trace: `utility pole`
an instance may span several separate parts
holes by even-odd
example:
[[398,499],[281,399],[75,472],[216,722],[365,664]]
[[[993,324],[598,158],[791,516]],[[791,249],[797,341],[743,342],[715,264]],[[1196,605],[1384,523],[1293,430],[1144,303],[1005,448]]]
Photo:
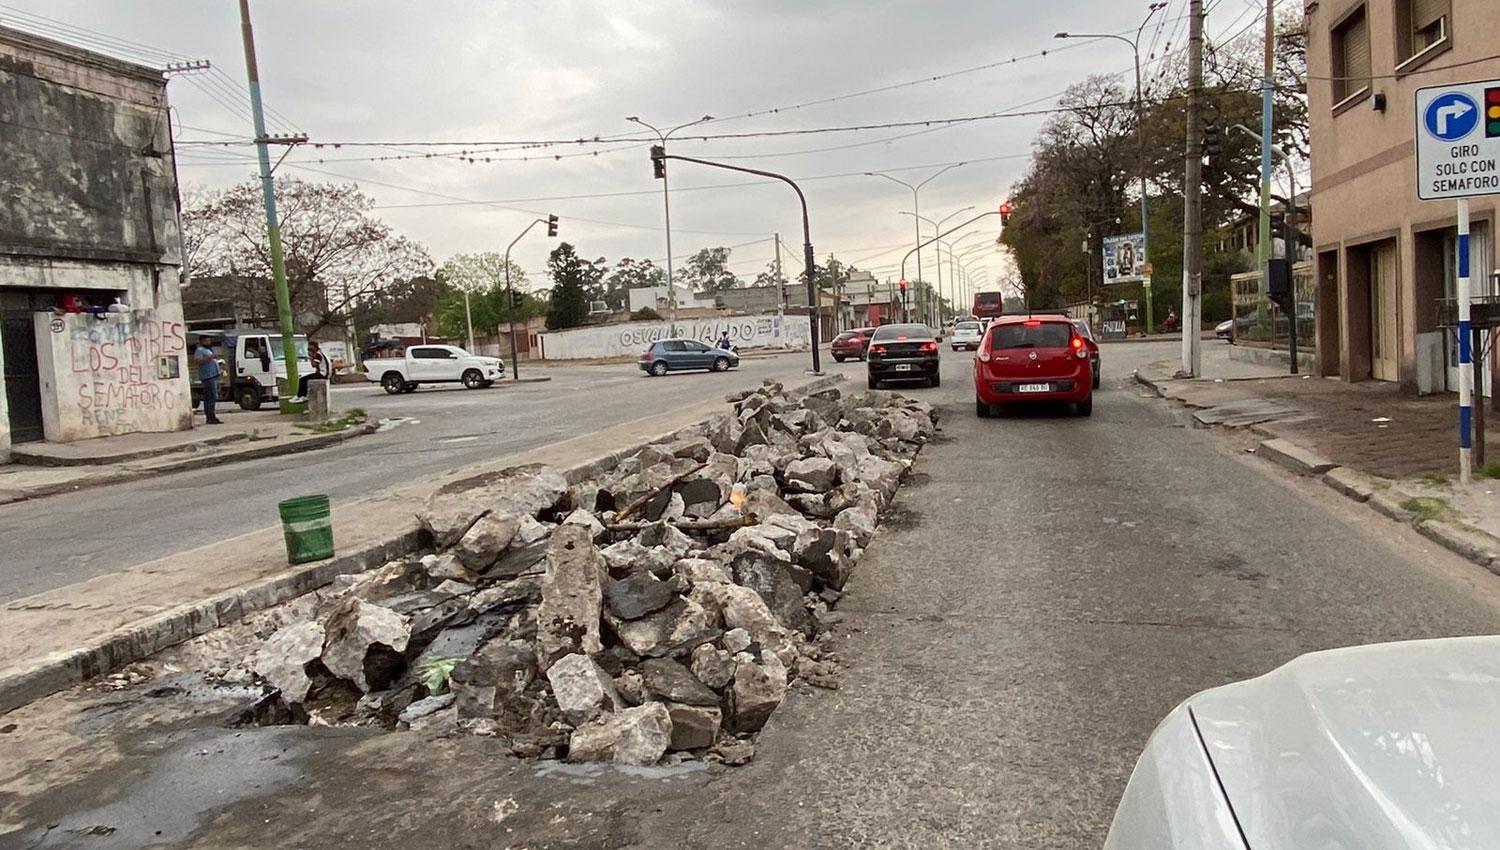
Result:
[[831,313],[831,336],[835,336],[841,332],[840,307],[840,295],[839,264],[830,252],[828,267],[831,283],[832,306]]
[[274,285],[286,372],[287,389],[279,395],[280,410],[283,414],[297,412],[297,407],[288,400],[299,392],[298,358],[293,317],[285,268],[284,252],[275,203],[273,179],[259,81],[257,62],[248,0],[240,0],[239,4],[242,26],[242,36],[255,135]]
[[781,245],[778,231],[774,234],[775,248],[775,276],[777,281],[778,291],[777,310],[776,308],[778,333],[782,334],[785,341],[785,309],[787,305],[787,297],[786,282],[782,272],[781,253]]
[[1266,0],[1263,78],[1262,82],[1261,149],[1261,193],[1260,197],[1258,253],[1259,265],[1262,273],[1260,291],[1264,298],[1269,282],[1269,262],[1273,255],[1273,236],[1271,228],[1271,200],[1273,176],[1273,159],[1274,43],[1275,33],[1274,10],[1276,0]]
[[1182,331],[1182,355],[1181,374],[1186,377],[1199,377],[1201,373],[1201,319],[1202,301],[1201,200],[1203,141],[1203,40],[1204,21],[1203,0],[1189,0],[1189,86],[1187,106],[1184,200],[1184,273],[1182,293],[1183,309],[1180,324]]
[[[664,221],[666,251],[668,298],[670,318],[670,335],[677,336],[676,324],[678,303],[673,274],[673,262],[670,221],[670,205],[667,174],[664,160],[661,160],[661,169],[656,175],[663,183]],[[705,115],[698,119],[664,130],[642,120],[637,116],[628,116],[626,121],[638,124],[649,129],[658,136],[663,150],[672,134],[682,129],[713,120],[713,116]]]

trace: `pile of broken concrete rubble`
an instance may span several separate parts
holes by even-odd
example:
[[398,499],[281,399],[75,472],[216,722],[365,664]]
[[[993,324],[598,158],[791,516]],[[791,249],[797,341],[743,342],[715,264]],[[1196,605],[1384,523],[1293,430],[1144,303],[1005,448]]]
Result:
[[831,610],[917,451],[933,435],[935,416],[928,405],[888,393],[844,393],[834,387],[795,398],[771,384],[730,398],[734,411],[642,449],[599,477],[571,485],[549,467],[520,467],[447,486],[429,499],[419,519],[432,538],[433,553],[337,580],[316,618],[277,630],[248,658],[248,666],[271,687],[252,713],[257,722],[350,723],[502,735],[516,754],[643,765],[698,755],[741,764],[753,754],[752,736],[780,704],[792,681],[831,687],[836,660],[828,645]]

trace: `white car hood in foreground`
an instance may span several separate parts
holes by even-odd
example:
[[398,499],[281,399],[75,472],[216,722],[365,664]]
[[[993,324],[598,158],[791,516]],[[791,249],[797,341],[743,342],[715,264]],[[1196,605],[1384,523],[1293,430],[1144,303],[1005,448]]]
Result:
[[1500,637],[1475,637],[1375,645],[1308,654],[1258,678],[1202,692],[1175,710],[1157,729],[1137,765],[1116,816],[1105,848],[1248,848],[1256,850],[1404,850],[1415,848],[1500,848]]

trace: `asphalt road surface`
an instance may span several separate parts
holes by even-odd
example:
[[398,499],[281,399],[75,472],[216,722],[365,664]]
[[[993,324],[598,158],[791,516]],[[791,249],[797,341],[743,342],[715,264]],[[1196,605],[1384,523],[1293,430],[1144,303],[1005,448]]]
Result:
[[[285,727],[257,743],[286,777],[239,793],[237,802],[118,796],[125,786],[179,787],[196,771],[254,763],[241,732],[209,727],[39,802],[71,824],[103,823],[100,806],[146,806],[146,823],[198,812],[192,846],[639,848],[1098,848],[1131,768],[1152,728],[1174,705],[1200,689],[1262,673],[1309,650],[1396,639],[1494,632],[1500,623],[1500,580],[1317,484],[1298,480],[1247,454],[1231,438],[1185,427],[1187,417],[1127,381],[1131,363],[1172,357],[1175,345],[1107,345],[1105,385],[1088,420],[1055,410],[985,421],[974,417],[968,358],[944,351],[944,387],[912,390],[943,407],[943,434],[927,448],[847,589],[839,690],[797,690],[763,733],[755,763],[742,769],[634,771],[515,762],[488,739]],[[149,839],[116,834],[118,847]]]
[[[338,500],[357,499],[396,485],[569,438],[760,384],[763,379],[798,381],[809,366],[808,354],[745,359],[740,368],[726,373],[687,372],[647,379],[634,364],[532,367],[529,374],[552,376],[552,381],[470,391],[459,387],[425,387],[410,395],[387,395],[375,384],[336,387],[331,401],[335,409],[364,408],[373,419],[403,419],[388,431],[359,438],[336,448],[174,474],[0,507],[0,602],[12,600],[277,524],[276,503],[289,496],[317,492]],[[825,358],[825,366],[855,372],[860,363],[834,364]]]

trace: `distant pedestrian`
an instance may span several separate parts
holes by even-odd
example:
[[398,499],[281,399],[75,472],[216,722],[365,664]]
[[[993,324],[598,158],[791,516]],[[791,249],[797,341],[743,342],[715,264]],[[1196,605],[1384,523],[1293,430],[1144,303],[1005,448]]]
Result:
[[733,347],[728,331],[724,331],[717,343],[717,348],[724,350],[731,350]]
[[327,381],[331,375],[332,369],[331,360],[322,351],[319,343],[315,340],[309,342],[308,352],[313,371],[309,374],[301,377],[297,394],[291,401],[295,403],[305,402],[310,381],[320,380]]
[[201,385],[202,397],[207,424],[222,424],[216,415],[215,404],[218,396],[221,373],[219,361],[212,348],[213,342],[212,338],[206,335],[200,335],[197,347],[193,350],[192,361],[197,367],[197,375]]

